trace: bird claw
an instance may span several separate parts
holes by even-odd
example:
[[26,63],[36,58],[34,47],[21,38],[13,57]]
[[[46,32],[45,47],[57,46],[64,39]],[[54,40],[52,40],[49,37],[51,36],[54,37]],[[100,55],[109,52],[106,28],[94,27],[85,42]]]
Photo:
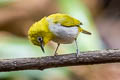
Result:
[[54,53],[54,56],[57,56],[58,53]]
[[76,57],[79,57],[80,52],[77,48],[76,53]]

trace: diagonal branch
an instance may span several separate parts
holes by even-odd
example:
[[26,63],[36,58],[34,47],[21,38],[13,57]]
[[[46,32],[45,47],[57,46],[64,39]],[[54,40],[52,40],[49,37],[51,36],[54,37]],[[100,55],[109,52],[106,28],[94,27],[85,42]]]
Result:
[[95,51],[81,52],[81,53],[77,58],[75,54],[57,55],[59,56],[50,56],[38,58],[24,58],[8,59],[0,59],[0,72],[12,71],[25,70],[41,70],[49,68],[61,67],[70,66],[85,65],[101,64],[107,63],[111,63],[120,62],[120,50],[116,49],[112,49],[114,50],[103,50]]

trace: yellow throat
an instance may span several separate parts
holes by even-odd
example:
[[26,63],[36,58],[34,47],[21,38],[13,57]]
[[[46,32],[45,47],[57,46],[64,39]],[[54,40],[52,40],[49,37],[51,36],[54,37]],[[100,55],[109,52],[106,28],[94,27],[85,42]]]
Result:
[[40,46],[41,45],[38,40],[39,37],[42,37],[44,42],[44,45],[47,43],[54,37],[51,31],[49,30],[48,25],[49,25],[47,20],[45,16],[43,19],[42,17],[42,19],[31,26],[28,32],[28,37],[33,44],[36,45]]

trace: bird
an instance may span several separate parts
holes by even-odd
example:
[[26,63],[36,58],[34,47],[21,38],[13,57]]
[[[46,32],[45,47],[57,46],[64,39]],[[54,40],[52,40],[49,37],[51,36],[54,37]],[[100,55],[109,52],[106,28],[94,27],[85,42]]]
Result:
[[81,22],[75,18],[67,14],[59,13],[54,13],[56,14],[52,14],[46,17],[46,16],[42,18],[42,19],[38,21],[33,24],[32,25],[29,29],[28,32],[28,38],[34,45],[39,46],[40,46],[42,51],[44,52],[42,53],[45,53],[44,46],[51,41],[56,42],[57,44],[57,46],[54,53],[54,56],[58,55],[57,51],[61,43],[62,44],[70,44],[74,42],[75,40],[76,49],[77,47],[76,52],[77,56],[80,53],[79,50],[77,42],[77,38],[79,34],[79,33],[83,33],[86,34],[91,35],[91,32],[87,32],[89,31],[83,29],[82,27],[81,29],[81,25],[83,25],[82,22]]

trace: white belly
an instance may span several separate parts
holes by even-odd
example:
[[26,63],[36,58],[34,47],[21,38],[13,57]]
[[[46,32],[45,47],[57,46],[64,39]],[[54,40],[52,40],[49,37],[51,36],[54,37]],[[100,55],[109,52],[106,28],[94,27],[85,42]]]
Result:
[[53,32],[53,33],[56,37],[52,40],[55,42],[65,44],[72,43],[75,39],[77,36],[79,32],[78,31],[78,27],[66,27],[62,26],[59,24],[49,24],[49,30],[50,28],[51,32]]

